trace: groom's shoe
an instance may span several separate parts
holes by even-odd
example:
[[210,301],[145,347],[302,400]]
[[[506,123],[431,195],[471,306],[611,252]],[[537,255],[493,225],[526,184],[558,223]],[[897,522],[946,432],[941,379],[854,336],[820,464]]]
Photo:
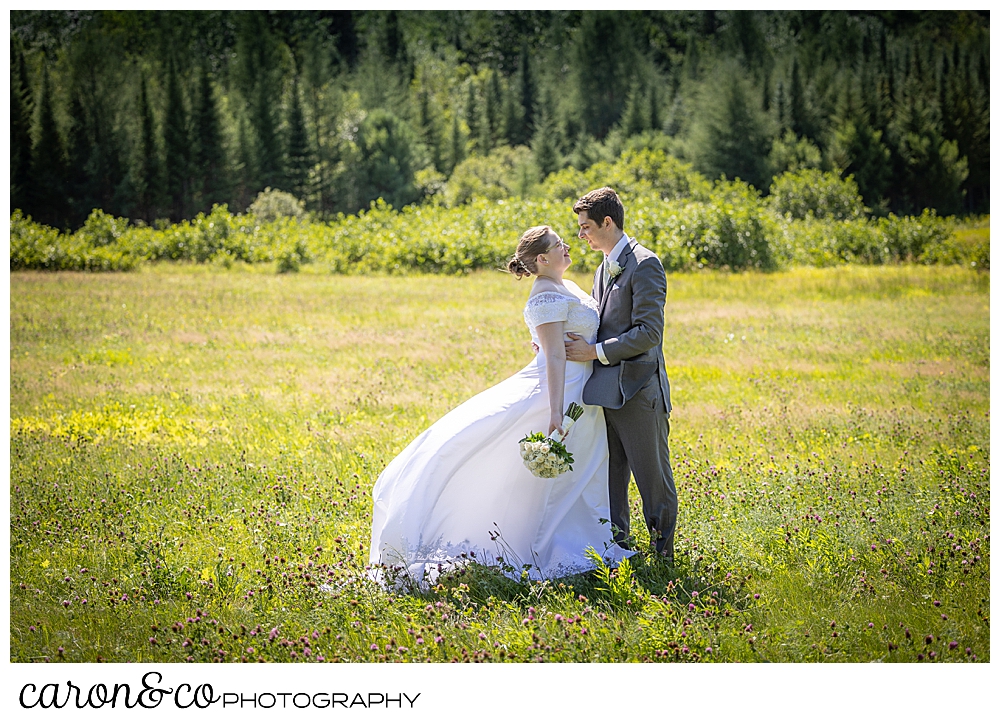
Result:
[[674,567],[673,544],[668,544],[666,539],[660,536],[651,545],[651,552],[653,551],[664,559],[670,567]]

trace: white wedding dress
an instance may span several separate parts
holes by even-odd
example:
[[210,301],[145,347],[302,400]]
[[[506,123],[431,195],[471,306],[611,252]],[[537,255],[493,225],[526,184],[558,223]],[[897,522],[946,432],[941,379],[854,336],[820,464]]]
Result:
[[[535,478],[521,460],[518,441],[532,431],[546,432],[550,415],[544,354],[540,352],[523,370],[457,406],[416,438],[384,470],[373,487],[373,517],[370,556],[373,578],[427,586],[441,573],[472,560],[487,565],[495,565],[517,579],[525,570],[532,579],[552,579],[595,568],[585,553],[590,546],[612,566],[631,553],[614,544],[609,521],[608,450],[603,409],[588,405],[564,442],[574,458],[573,470],[552,479]],[[536,345],[538,325],[562,320],[566,331],[576,333],[594,344],[599,322],[597,303],[572,282],[565,282],[572,296],[546,291],[528,298],[523,315]],[[566,362],[564,408],[574,401],[582,405],[582,392],[592,368],[590,363]]]

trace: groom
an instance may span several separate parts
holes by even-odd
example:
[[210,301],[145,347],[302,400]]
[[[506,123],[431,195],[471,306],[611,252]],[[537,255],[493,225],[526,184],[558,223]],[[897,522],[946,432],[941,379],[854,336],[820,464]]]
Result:
[[616,192],[606,186],[588,193],[578,200],[572,210],[578,214],[579,237],[587,241],[591,249],[603,251],[604,261],[596,273],[592,294],[599,303],[600,324],[595,345],[572,333],[565,347],[568,361],[594,361],[594,370],[583,391],[583,402],[604,407],[609,447],[609,484],[610,514],[617,542],[625,547],[629,531],[628,485],[633,474],[642,500],[643,516],[656,550],[672,564],[678,503],[668,450],[670,398],[662,348],[666,286],[665,274],[658,256],[624,234],[624,208]]

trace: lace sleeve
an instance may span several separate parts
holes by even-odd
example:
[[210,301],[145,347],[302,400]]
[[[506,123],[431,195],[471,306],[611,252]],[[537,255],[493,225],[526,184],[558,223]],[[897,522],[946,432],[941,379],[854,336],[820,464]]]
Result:
[[569,305],[571,300],[565,296],[556,292],[542,292],[529,298],[524,309],[524,317],[527,324],[532,331],[542,324],[558,321],[567,321]]

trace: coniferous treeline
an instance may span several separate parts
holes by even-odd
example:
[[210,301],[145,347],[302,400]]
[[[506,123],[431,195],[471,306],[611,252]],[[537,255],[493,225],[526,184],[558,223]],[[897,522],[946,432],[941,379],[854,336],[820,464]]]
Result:
[[241,211],[266,187],[290,191],[320,216],[355,212],[381,197],[395,207],[424,200],[461,204],[490,182],[511,195],[527,195],[542,177],[567,166],[583,169],[633,148],[659,148],[692,164],[709,177],[738,177],[766,191],[774,174],[814,167],[853,176],[865,202],[875,213],[913,213],[930,206],[945,214],[989,211],[989,13],[982,12],[710,11],[288,11],[11,11],[11,204],[41,222],[61,228],[80,226],[93,208],[148,222],[188,218],[221,202]]

